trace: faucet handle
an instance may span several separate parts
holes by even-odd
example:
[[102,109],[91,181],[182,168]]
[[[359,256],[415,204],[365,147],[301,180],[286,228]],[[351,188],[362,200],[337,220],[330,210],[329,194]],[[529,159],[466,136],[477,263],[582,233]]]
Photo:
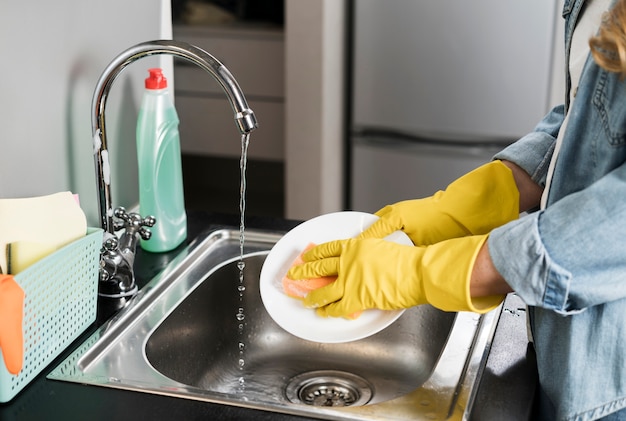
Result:
[[117,207],[114,212],[115,217],[122,221],[114,221],[114,230],[117,231],[122,229],[126,229],[126,232],[130,234],[138,233],[143,240],[148,240],[151,236],[151,231],[147,228],[155,226],[156,218],[150,215],[142,218],[140,214],[132,212],[128,213],[124,207]]
[[147,240],[152,236],[148,227],[154,226],[156,219],[152,216],[142,217],[137,213],[128,213],[124,207],[115,208],[114,215],[117,219],[112,226],[116,232],[124,228],[125,232],[118,238],[115,234],[105,233],[100,262],[100,272],[99,295],[112,298],[118,298],[132,296],[137,292],[133,267],[137,242],[137,233],[142,239]]
[[152,215],[148,215],[139,222],[140,226],[138,230],[139,235],[140,235],[143,240],[148,240],[150,239],[152,234],[151,230],[146,227],[152,227],[154,226],[156,222],[156,218]]

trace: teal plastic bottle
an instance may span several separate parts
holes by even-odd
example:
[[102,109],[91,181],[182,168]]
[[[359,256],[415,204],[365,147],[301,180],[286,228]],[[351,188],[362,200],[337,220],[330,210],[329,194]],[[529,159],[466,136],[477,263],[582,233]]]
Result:
[[151,252],[164,252],[174,249],[184,241],[187,235],[187,220],[185,211],[180,143],[178,127],[179,121],[167,83],[160,68],[151,68],[149,72],[149,76],[145,81],[145,89],[139,113],[136,131],[136,137],[138,158],[139,202],[140,214],[144,217],[152,214],[156,219],[156,224],[150,229],[152,233],[150,240],[141,240],[141,248]]

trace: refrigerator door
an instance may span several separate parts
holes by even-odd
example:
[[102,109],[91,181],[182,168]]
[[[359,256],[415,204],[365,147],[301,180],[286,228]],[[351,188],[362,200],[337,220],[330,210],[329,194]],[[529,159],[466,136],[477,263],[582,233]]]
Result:
[[429,196],[463,174],[488,161],[502,147],[529,132],[549,109],[553,100],[551,81],[560,69],[553,69],[553,58],[560,4],[560,0],[527,0],[523,1],[477,0],[470,2],[459,0],[354,0],[353,74],[352,114],[350,148],[351,155],[350,208],[372,212],[388,204],[407,199]]
[[461,0],[354,0],[354,24],[353,127],[379,127],[420,135],[435,134],[461,140],[467,136],[516,137],[528,132],[547,111],[550,98],[551,59],[558,11],[558,0],[526,0],[522,1],[476,0],[469,2]]
[[352,209],[372,213],[389,204],[404,200],[430,196],[438,190],[445,189],[448,184],[465,173],[491,160],[494,153],[498,151],[500,147],[476,146],[443,146],[435,144],[419,144],[403,142],[377,141],[358,139],[353,144],[352,186],[350,200]]

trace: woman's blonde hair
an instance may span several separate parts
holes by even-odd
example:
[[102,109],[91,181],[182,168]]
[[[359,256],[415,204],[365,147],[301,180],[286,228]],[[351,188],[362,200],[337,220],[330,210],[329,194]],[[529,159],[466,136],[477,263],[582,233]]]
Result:
[[604,14],[602,23],[599,30],[598,34],[590,39],[589,44],[591,48],[591,52],[597,64],[608,71],[619,73],[626,77],[626,0],[618,0],[613,8]]

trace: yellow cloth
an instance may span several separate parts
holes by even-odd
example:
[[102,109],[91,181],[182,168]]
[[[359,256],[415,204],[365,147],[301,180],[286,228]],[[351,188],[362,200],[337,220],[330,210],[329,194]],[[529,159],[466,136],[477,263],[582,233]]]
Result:
[[333,241],[319,245],[302,255],[305,264],[292,267],[286,275],[293,279],[303,279],[324,276],[337,276],[337,280],[331,284],[310,292],[304,299],[305,306],[317,308],[317,313],[322,316],[345,317],[358,311],[374,308],[386,310],[400,309],[428,303],[444,311],[469,311],[484,313],[493,309],[500,304],[505,296],[492,296],[473,299],[470,295],[470,278],[475,259],[488,234],[448,240],[424,247],[401,245],[379,239],[353,239]]
[[6,253],[7,245],[11,243],[22,242],[22,246],[28,242],[47,246],[51,251],[86,235],[87,229],[86,217],[74,196],[71,192],[61,192],[45,196],[26,198],[0,199],[0,273],[8,273],[8,265]]
[[440,191],[430,197],[404,201],[389,205],[375,213],[381,218],[361,234],[358,238],[382,238],[397,230],[402,230],[409,236],[415,245],[429,245],[443,240],[470,235],[487,234],[493,229],[519,217],[519,193],[511,170],[499,161],[493,161],[478,168],[461,177],[449,185],[445,191]]

